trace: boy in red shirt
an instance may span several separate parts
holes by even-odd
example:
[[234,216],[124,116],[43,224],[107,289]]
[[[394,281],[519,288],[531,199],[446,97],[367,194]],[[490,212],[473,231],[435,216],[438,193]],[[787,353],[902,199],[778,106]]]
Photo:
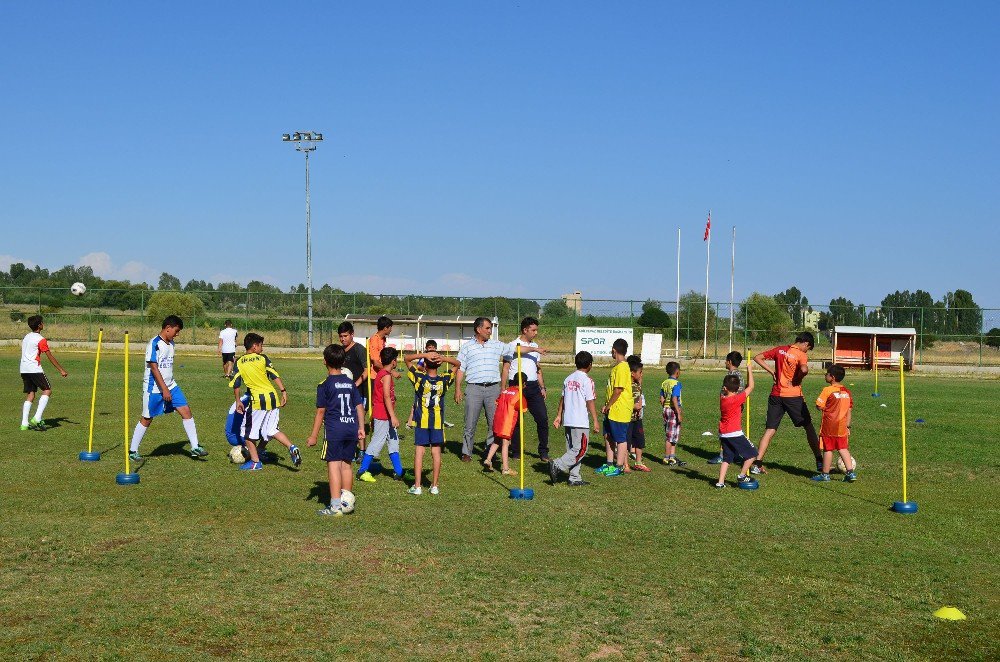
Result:
[[372,396],[372,414],[373,430],[371,440],[364,452],[360,466],[357,472],[359,480],[372,483],[377,481],[370,471],[371,464],[379,458],[382,448],[388,444],[389,457],[394,469],[393,480],[402,480],[404,473],[399,451],[398,420],[395,410],[396,395],[394,386],[393,373],[397,364],[398,351],[391,347],[384,347],[380,353],[380,363],[383,367],[376,373]]
[[[768,401],[765,430],[759,444],[759,453],[751,471],[754,474],[766,473],[762,461],[783,417],[787,413],[795,427],[804,428],[808,442],[816,460],[816,467],[818,471],[822,469],[822,456],[819,449],[819,440],[808,409],[803,397],[801,384],[808,373],[808,361],[807,352],[814,348],[814,338],[811,332],[800,332],[790,346],[780,346],[758,354],[752,360],[771,375],[774,381]],[[772,359],[775,366],[773,370],[763,362]]]
[[[831,365],[827,370],[825,378],[828,385],[821,393],[816,402],[816,406],[822,413],[822,421],[820,435],[820,441],[823,452],[823,462],[821,472],[810,479],[821,483],[830,481],[830,472],[834,451],[838,451],[846,467],[855,467],[854,462],[848,447],[852,415],[853,401],[850,391],[841,384],[846,374],[843,366]],[[844,482],[854,482],[856,478],[856,471],[846,470]]]
[[483,462],[484,470],[489,473],[494,471],[492,461],[499,445],[501,449],[502,467],[501,474],[511,476],[518,474],[509,467],[509,451],[512,435],[521,413],[529,410],[519,385],[518,377],[522,378],[520,384],[524,383],[524,373],[518,373],[510,380],[507,388],[503,390],[497,398],[493,424],[494,441],[490,446]]
[[755,486],[756,481],[747,474],[753,465],[757,454],[757,449],[746,437],[742,429],[742,407],[748,396],[754,390],[754,380],[749,362],[747,368],[747,384],[745,390],[740,391],[740,380],[738,375],[727,375],[723,382],[724,395],[720,396],[720,416],[719,431],[723,460],[720,466],[719,478],[714,488],[721,489],[726,487],[725,478],[729,465],[738,457],[745,458],[737,482],[748,487]]

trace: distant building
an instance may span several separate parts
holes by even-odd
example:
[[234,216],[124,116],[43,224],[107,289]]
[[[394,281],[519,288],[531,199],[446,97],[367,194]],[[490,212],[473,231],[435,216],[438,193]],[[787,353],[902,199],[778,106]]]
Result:
[[580,291],[576,291],[570,294],[565,294],[561,297],[565,302],[567,307],[577,315],[582,315],[582,294]]

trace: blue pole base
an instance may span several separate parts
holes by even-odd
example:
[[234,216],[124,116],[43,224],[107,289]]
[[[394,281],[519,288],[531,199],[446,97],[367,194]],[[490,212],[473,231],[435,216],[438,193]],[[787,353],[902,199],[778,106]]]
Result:
[[871,397],[875,398],[879,398],[880,396],[880,394],[876,392],[871,394]]
[[533,500],[534,496],[534,490],[531,488],[520,489],[518,488],[514,488],[510,490],[509,498],[517,500]]
[[755,480],[745,483],[737,483],[737,488],[745,490],[757,490],[759,487],[759,481]]
[[918,504],[913,501],[898,501],[893,503],[890,509],[899,514],[914,514],[918,512]]
[[119,485],[132,485],[140,483],[140,477],[138,473],[129,473],[119,472],[116,477],[116,483]]
[[78,457],[80,461],[85,462],[95,462],[100,461],[101,457],[100,453],[84,451],[80,452]]

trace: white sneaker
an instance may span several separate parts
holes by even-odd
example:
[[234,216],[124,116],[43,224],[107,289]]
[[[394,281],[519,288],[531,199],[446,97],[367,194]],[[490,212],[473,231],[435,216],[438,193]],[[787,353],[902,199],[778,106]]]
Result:
[[421,495],[422,493],[422,488],[420,487],[413,486],[408,489],[408,493],[412,495]]
[[439,490],[438,486],[435,485],[430,487],[430,494],[434,495],[438,495],[439,494]]

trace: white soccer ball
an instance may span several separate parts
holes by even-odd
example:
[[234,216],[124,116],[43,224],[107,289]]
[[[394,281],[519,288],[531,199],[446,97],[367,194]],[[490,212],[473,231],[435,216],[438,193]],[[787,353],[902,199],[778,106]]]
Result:
[[341,510],[346,514],[352,513],[355,508],[355,496],[353,492],[345,490],[343,490],[341,494]]
[[243,446],[233,446],[229,453],[229,458],[232,463],[237,464],[241,464],[246,461],[245,450]]
[[77,296],[81,296],[85,294],[87,288],[84,284],[80,282],[76,282],[70,287],[70,291],[72,295]]
[[[837,467],[842,473],[846,473],[846,466],[843,458],[838,456],[837,459]],[[851,470],[856,471],[858,466],[856,457],[852,455],[852,459],[853,465]]]
[[354,377],[353,372],[349,369],[345,367],[341,369],[342,374],[346,376],[353,381],[354,381]]

